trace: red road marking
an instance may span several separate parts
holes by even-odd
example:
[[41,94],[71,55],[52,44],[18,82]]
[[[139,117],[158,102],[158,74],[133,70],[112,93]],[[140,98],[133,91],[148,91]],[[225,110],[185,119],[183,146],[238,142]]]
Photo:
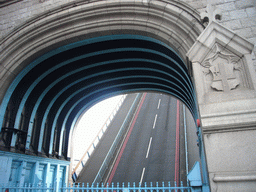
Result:
[[178,187],[179,185],[179,147],[180,149],[179,144],[179,131],[180,123],[180,119],[179,115],[180,117],[179,111],[180,107],[179,106],[179,100],[177,100],[177,107],[176,122],[176,142],[175,157],[175,181]]
[[111,182],[113,178],[118,165],[120,161],[121,157],[123,153],[129,138],[131,134],[133,128],[135,124],[136,120],[138,116],[143,103],[145,99],[147,93],[144,93],[143,96],[142,100],[137,111],[133,121],[131,125],[128,133],[120,152],[116,161],[112,170],[109,178],[107,182],[107,183],[111,183]]

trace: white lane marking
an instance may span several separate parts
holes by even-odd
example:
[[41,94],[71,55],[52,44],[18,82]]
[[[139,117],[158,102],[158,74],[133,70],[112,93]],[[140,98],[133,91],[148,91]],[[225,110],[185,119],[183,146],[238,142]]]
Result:
[[147,151],[146,158],[148,158],[149,153],[151,145],[152,139],[152,138],[151,136],[149,143]]
[[157,109],[159,109],[161,101],[161,99],[159,99],[158,105]]
[[157,113],[154,120],[153,128],[154,130],[155,126],[157,118]]
[[141,184],[144,176],[145,168],[144,166],[142,173],[140,181]]

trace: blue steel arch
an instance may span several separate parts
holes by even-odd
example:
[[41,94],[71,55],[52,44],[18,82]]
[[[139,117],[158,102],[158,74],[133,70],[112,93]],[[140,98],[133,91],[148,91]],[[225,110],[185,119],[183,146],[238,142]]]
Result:
[[[34,119],[36,111],[41,101],[41,99],[38,99],[34,108],[31,116],[30,120],[31,122],[33,118]],[[176,78],[170,74],[167,73],[163,71],[160,71],[156,69],[153,70],[156,72],[157,72],[165,74],[170,76],[171,77]],[[42,141],[42,133],[44,130],[44,128],[42,127],[40,133],[41,136],[39,138],[39,145]],[[157,63],[160,65],[161,63],[159,62],[147,60],[146,60],[143,62],[151,63],[149,62]],[[138,61],[144,61],[141,59],[139,60],[131,59],[127,59],[129,60],[123,60],[124,61],[134,61],[132,62]],[[54,82],[43,92],[47,92],[51,86],[53,84],[57,84]],[[109,73],[111,73],[111,70],[107,71],[108,72],[101,72],[102,75]],[[118,63],[123,61],[121,60],[119,60],[117,61],[111,61],[109,62]],[[101,75],[99,74],[101,73],[98,73],[91,75],[93,77]],[[183,92],[183,93],[185,96],[187,92],[188,94],[188,91],[185,86],[184,88],[187,91]],[[31,132],[32,126],[30,123],[29,128],[29,132]],[[124,69],[118,70],[112,70],[114,72],[122,71]],[[136,70],[145,70],[145,69],[140,68],[136,68]],[[128,70],[135,70],[133,69],[125,68],[126,72]],[[92,77],[88,76],[87,75],[86,79],[90,79]],[[47,94],[45,93],[43,93],[39,98],[43,97],[41,96]],[[45,116],[42,125],[43,127],[44,126]],[[41,151],[41,146],[38,147],[38,150]],[[183,102],[187,102],[183,99],[182,100]],[[188,95],[186,96],[191,98],[191,94],[189,97]],[[189,103],[191,107],[192,104],[193,103]],[[27,143],[28,146],[29,142],[29,140]],[[147,70],[151,70],[152,69],[147,69]],[[170,80],[169,83],[172,83]],[[73,84],[75,83],[72,83],[69,85]],[[60,79],[56,80],[59,81],[59,80]],[[176,80],[179,81],[179,79]],[[175,84],[172,85],[175,86]],[[66,86],[65,89],[67,88]],[[27,145],[26,147],[28,148]],[[105,61],[104,63],[106,63]],[[162,80],[164,80],[163,78]],[[175,91],[174,89],[173,91]],[[190,101],[192,101],[191,99]],[[58,112],[57,114],[59,114]],[[88,70],[88,67],[87,68]]]
[[[87,103],[85,101],[82,105],[81,102],[87,97],[88,97],[96,92],[98,92],[96,89],[94,93],[93,91],[86,95],[86,96],[79,99],[75,100],[76,103],[70,105],[68,112],[66,114],[61,127],[61,131],[59,146],[60,146],[59,149],[61,149],[63,135],[62,134],[66,126],[67,120],[75,107],[79,106],[83,106]],[[151,86],[154,85],[156,85],[156,87],[161,87],[163,88],[161,89],[144,89],[140,88],[138,89],[131,87],[131,90],[132,92],[144,90],[150,91],[162,91],[162,93],[164,89],[163,86],[164,87],[173,91],[172,93],[175,97],[179,97],[178,94],[175,94],[175,89],[169,87],[169,86],[161,84],[153,83],[155,82],[150,82]],[[65,106],[78,92],[83,93],[83,90],[78,90],[78,91],[69,96],[62,104],[59,108],[57,113],[52,127],[55,127],[57,123],[59,117],[62,111]],[[158,77],[152,77],[144,75],[143,77],[142,75],[137,77],[135,76],[132,77],[137,79],[142,78],[145,80],[147,78],[155,79],[156,81],[158,79],[165,80]],[[106,90],[112,90],[109,88],[114,88],[115,87],[117,88],[124,85],[121,84],[110,87],[105,87],[100,90],[101,91],[105,89]],[[110,82],[114,80],[113,79],[109,79],[105,81],[107,82],[98,82],[95,84],[96,86],[102,83]],[[149,82],[143,82],[137,81],[137,83],[142,84],[149,84]],[[134,84],[132,83],[126,83],[126,87],[129,86],[134,86]],[[116,80],[121,80],[121,78],[113,78]],[[185,100],[181,98],[180,97],[181,101],[185,102]],[[171,92],[166,91],[166,93],[170,94]],[[90,85],[90,87],[93,87],[95,85]],[[125,78],[132,78],[130,77],[122,77]],[[86,89],[89,87],[86,87],[82,89]],[[53,138],[54,137],[52,137],[51,142]],[[169,83],[171,83],[170,80]]]
[[[39,144],[38,151],[41,151],[41,147],[40,144],[42,143],[42,139],[44,128],[45,122],[48,115],[50,109],[54,102],[59,96],[62,93],[68,88],[75,85],[76,83],[86,79],[90,78],[89,76],[82,79],[76,81],[78,82],[74,82],[70,84],[58,93],[58,95],[53,98],[51,102],[52,102],[48,107],[48,108],[45,112],[45,114],[43,118],[44,119],[42,125],[39,140]],[[63,105],[69,101],[75,95],[80,92],[82,92],[89,87],[85,87],[83,88],[78,90],[68,97],[62,104]],[[152,77],[150,78],[152,78],[168,82],[168,83],[172,84],[174,83],[170,81],[162,78],[160,77]],[[93,76],[106,75],[104,74],[111,73],[111,71],[107,71],[109,72],[102,72],[101,74],[99,73],[92,75]],[[143,75],[141,76],[133,76],[133,78],[149,78],[151,77],[150,76]],[[105,82],[110,82],[114,80],[121,80],[120,76],[119,78],[109,79]],[[60,113],[61,112],[57,112],[56,116],[56,120],[53,126],[52,126],[53,128],[56,124],[57,119]],[[125,68],[126,72],[132,71],[133,69]],[[35,116],[35,112],[31,115],[31,119],[33,119]],[[135,70],[144,70],[146,69],[138,68]],[[178,97],[178,95],[173,93],[174,97]],[[65,106],[62,106],[58,109],[60,110]],[[102,83],[98,81],[96,85]],[[181,101],[185,102],[185,100],[181,98]],[[124,78],[132,78],[130,77],[121,77]],[[175,92],[176,91],[172,88],[169,89],[171,89]],[[183,92],[184,95],[186,95],[186,92]],[[35,106],[38,107],[40,103]],[[30,131],[32,129],[31,125],[30,127]],[[115,70],[115,72],[118,72],[118,70]],[[93,86],[92,84],[89,86]],[[163,72],[161,73],[166,73],[164,72]],[[190,103],[191,105],[193,104],[191,103]],[[33,110],[36,111],[36,110],[37,109]],[[28,142],[27,143],[28,145]]]
[[[19,74],[18,75],[10,86],[3,100],[0,110],[0,130],[2,126],[2,122],[4,111],[5,113],[6,106],[9,102],[10,97],[16,87],[23,77],[32,69],[37,65],[42,62],[48,58],[49,58],[64,51],[70,50],[70,49],[82,46],[83,45],[88,45],[92,43],[105,41],[107,40],[114,39],[112,40],[121,39],[130,39],[128,38],[135,39],[142,39],[150,41],[155,42],[163,46],[168,47],[171,51],[175,53],[170,47],[160,41],[156,40],[155,39],[143,36],[129,35],[114,35],[116,36],[97,37],[98,38],[89,39],[74,43],[61,47],[50,52],[45,54],[34,61],[30,64]],[[181,60],[181,59],[176,53],[175,55]]]
[[[36,80],[29,88],[25,94],[20,105],[18,112],[16,117],[15,126],[18,127],[17,124],[18,124],[20,119],[20,115],[29,95],[30,95],[32,91],[38,83],[50,73],[56,70],[62,66],[66,65],[68,63],[79,59],[88,57],[92,55],[107,53],[114,52],[114,50],[109,50],[111,51],[104,51],[101,53],[97,52],[92,54],[90,54],[77,58],[71,59],[73,60],[66,61],[62,63],[55,66],[49,70],[47,71],[39,77]],[[141,49],[138,51],[149,52],[156,54],[160,54],[158,55],[164,56],[164,55],[158,52],[156,52],[148,50]],[[180,67],[177,63],[170,58],[167,57],[167,58],[179,67]],[[75,70],[78,71],[89,68],[89,66],[87,66],[80,69]],[[124,49],[121,51],[129,51],[129,49],[130,49],[131,52],[131,48],[130,48],[128,49]],[[171,69],[175,71],[176,74],[178,72],[174,69],[169,67]],[[179,74],[181,79],[182,77],[184,81],[185,79],[178,73],[178,76]],[[168,65],[164,64],[162,64],[164,67],[164,65],[168,67]],[[119,52],[121,50],[116,50],[116,52]],[[187,82],[185,81],[188,87],[189,86]],[[73,70],[72,73],[75,73]],[[60,81],[60,78],[57,80]],[[190,92],[187,89],[188,93]],[[137,51],[139,50],[134,49]],[[47,88],[48,90],[50,89],[48,88]],[[94,66],[96,65],[95,63]],[[161,62],[160,64],[161,66]],[[63,78],[62,76],[61,78]],[[191,95],[190,96],[191,98]]]
[[[49,74],[55,70],[69,63],[80,59],[89,57],[93,55],[99,55],[101,54],[114,52],[117,53],[121,51],[135,51],[148,52],[154,54],[158,54],[164,57],[165,57],[171,61],[176,65],[180,67],[173,59],[166,56],[159,52],[150,50],[133,48],[125,48],[127,49],[122,48],[124,49],[114,50],[110,50],[98,52],[96,52],[84,55],[61,63],[55,66],[44,73],[39,77],[33,83],[26,92],[19,106],[19,108],[16,116],[15,123],[14,127],[19,127],[18,124],[19,124],[21,115],[24,105],[32,91],[39,82]],[[91,66],[86,66],[79,69],[74,70],[63,76],[59,78],[48,86],[41,95],[38,99],[40,101],[53,86],[68,76],[73,74],[79,71],[89,69],[90,67]],[[164,63],[156,62],[160,65],[166,66],[168,69],[168,67],[172,70],[174,70],[177,74],[177,71]],[[122,62],[119,60],[117,61],[107,61],[110,62]],[[185,80],[181,74],[178,74],[179,76]],[[188,90],[187,91],[190,95],[191,98],[192,96]],[[33,114],[35,114],[35,109],[33,109]],[[95,64],[92,66],[98,65],[100,65],[99,64]],[[131,59],[127,60],[124,61],[126,61],[133,60]],[[107,64],[104,62],[100,64]],[[187,86],[190,86],[187,82]],[[38,104],[40,102],[36,102],[38,106]],[[152,62],[150,61],[148,60],[148,62]]]
[[[101,65],[120,64],[129,62],[138,64],[140,62],[144,63],[145,67],[126,67],[118,69],[90,72],[91,76],[95,78],[96,83],[91,83],[90,86],[95,86],[94,88],[100,85],[108,82],[113,83],[115,79],[118,80],[130,79],[130,82],[116,84],[107,88],[102,87],[99,91],[91,91],[94,95],[99,92],[98,98],[104,89],[120,93],[127,91],[135,91],[150,90],[164,92],[173,95],[183,101],[189,108],[196,119],[198,115],[197,111],[195,95],[192,83],[181,58],[167,45],[157,40],[148,37],[133,35],[115,35],[113,36],[107,36],[90,39],[85,40],[61,47],[48,53],[37,59],[29,65],[18,75],[9,88],[5,96],[0,109],[0,130],[2,127],[5,112],[10,100],[14,98],[15,93],[20,93],[18,87],[27,82],[30,77],[33,81],[22,90],[20,96],[19,104],[16,110],[14,127],[18,127],[21,115],[25,107],[26,102],[30,102],[33,106],[31,110],[29,122],[33,121],[39,108],[42,104],[43,99],[50,91],[56,85],[72,75],[85,70],[94,70]],[[58,109],[58,113],[54,116],[53,124],[51,128],[51,140],[49,148],[49,152],[51,152],[53,133],[58,120],[62,120],[59,138],[60,140],[59,148],[61,148],[61,134],[66,127],[67,121],[71,127],[74,121],[85,107],[78,107],[82,101],[91,102],[88,100],[90,93],[82,97],[77,93],[86,94],[81,90],[86,89],[86,85],[82,88],[78,88],[74,94],[66,93],[69,88],[83,81],[81,78],[78,80],[73,80],[65,86],[59,89],[59,92],[52,96],[51,100],[47,103],[41,119],[41,124],[38,132],[40,133],[38,147],[39,152],[42,146],[42,142],[45,123],[51,111],[54,106],[64,106]],[[116,60],[113,58],[103,62],[96,62],[92,61],[91,65],[71,68],[70,65],[77,61],[81,62],[73,65],[81,65],[82,59],[89,59],[93,56],[105,55],[110,53],[119,54],[124,52],[130,57],[123,59],[120,58]],[[91,48],[92,44],[102,45],[103,42],[107,43],[102,47],[93,47],[94,51],[87,50],[81,55],[74,53],[74,57],[68,58],[65,54],[74,49],[78,50],[86,47]],[[132,72],[126,76],[99,80],[96,79],[100,74],[105,76],[109,74],[114,75],[114,73],[127,71],[129,70]],[[42,68],[44,62],[51,61],[59,55],[63,56],[61,61],[47,68]],[[63,74],[58,76],[49,83],[45,79],[56,71],[60,72],[60,68],[63,68]],[[128,44],[132,42],[128,47],[117,43],[122,40],[129,40]],[[136,58],[144,54],[151,54],[156,58],[150,59],[146,57]],[[109,48],[105,45],[116,42],[116,47]],[[150,75],[137,74],[140,70],[147,73],[150,71]],[[38,73],[35,79],[31,74],[34,69]],[[31,134],[33,127],[31,123],[28,129],[29,134]],[[89,81],[90,75],[85,75],[84,80]],[[59,101],[64,92],[66,94],[63,101]],[[75,93],[78,99],[72,102],[69,102],[75,97]],[[156,75],[157,74],[166,75],[163,78]],[[122,91],[113,90],[114,87],[118,89],[123,89]],[[60,113],[63,113],[63,117],[59,118]],[[136,51],[141,54],[135,56]],[[66,107],[66,111],[59,110]],[[150,67],[151,63],[154,65],[154,68]],[[39,90],[41,85],[44,90]],[[139,77],[141,81],[139,85],[138,82]],[[43,87],[41,82],[46,83]],[[171,70],[166,73],[166,69]],[[39,92],[37,95],[33,93]],[[83,106],[87,106],[85,102]],[[147,80],[149,82],[142,82]],[[64,69],[65,66],[69,66]]]
[[[158,80],[162,78],[151,77],[151,79],[158,79]],[[66,125],[62,125],[62,129],[61,133],[62,133],[65,126]],[[74,95],[70,95],[70,97],[74,97],[72,96],[77,94],[76,93],[72,94]],[[146,76],[141,75],[143,76],[140,77],[144,77],[146,80]],[[180,99],[184,102],[186,101],[184,99]],[[138,68],[135,70],[142,70],[144,69],[138,69]],[[175,89],[173,89],[173,92],[175,92]],[[175,95],[174,93],[174,95],[178,97],[178,95]],[[58,111],[58,116],[60,114]],[[134,75],[133,78],[136,78]],[[120,80],[122,79],[118,78],[116,79],[120,79]],[[82,106],[80,105],[76,104],[79,106]],[[125,70],[130,70],[128,69],[127,69]],[[136,77],[139,78],[139,77],[140,76]],[[170,80],[169,83],[171,83]],[[160,86],[160,85],[161,84],[157,85]],[[64,120],[65,122],[67,121],[65,120]],[[63,108],[62,106],[61,109]],[[143,70],[145,71],[145,69]],[[163,78],[162,80],[164,80]],[[166,81],[168,81],[167,79]],[[183,94],[185,94],[184,92]],[[156,73],[156,70],[155,71]],[[148,77],[149,79],[149,76]],[[80,90],[79,91],[80,93]],[[62,139],[62,136],[61,137]]]
[[[66,126],[69,116],[76,107],[82,107],[87,104],[80,104],[81,102],[92,94],[96,94],[95,93],[97,90],[94,92],[92,92],[84,97],[76,101],[69,110],[66,114],[63,122],[61,127],[61,133],[63,133],[64,130]],[[71,100],[72,97],[77,94],[77,92],[81,92],[84,90],[78,90],[76,93],[74,93],[67,98],[60,108],[56,116],[55,120],[56,120],[53,127],[56,125],[56,122],[61,111],[65,106],[64,106],[67,102]],[[175,94],[175,89],[171,88],[170,87],[165,85],[152,82],[151,81],[151,85],[155,85],[159,87],[165,87],[172,90],[173,91],[172,94],[173,96],[178,97],[178,94]],[[151,89],[145,89],[139,88],[141,89],[134,89],[136,88],[129,90],[130,92],[143,91],[141,90],[148,91],[158,91],[162,90],[163,93],[163,88],[161,89],[155,89],[157,88]],[[133,76],[133,78],[140,78],[144,79],[149,78],[158,80],[160,79],[164,81],[164,79],[162,78],[156,77],[152,77],[144,75],[145,76]],[[59,150],[59,152],[61,148],[63,135],[61,134],[60,139],[59,146],[60,144]],[[124,85],[120,84],[117,87],[117,85],[110,87],[112,88],[116,87],[117,88]],[[99,91],[101,91],[105,89],[108,90],[112,90],[108,87],[104,87],[104,88]],[[148,84],[148,82],[141,82],[137,81],[138,83],[143,84]],[[126,86],[133,85],[132,83],[128,84],[127,82],[126,85]],[[181,98],[179,99],[183,102],[185,102],[185,100]],[[102,83],[97,81],[97,85],[101,84]],[[121,80],[120,78],[116,78],[116,80]],[[114,80],[112,79],[107,81],[109,81],[109,82]],[[122,77],[125,78],[132,78],[130,77]],[[166,92],[169,94],[171,94],[171,92]],[[169,83],[172,83],[170,80]],[[107,83],[105,82],[101,82],[104,83]],[[72,119],[71,123],[73,121]],[[88,87],[84,88],[85,89]]]
[[[83,100],[88,96],[84,96],[86,97],[82,98],[75,103],[74,104],[69,110],[64,119],[61,129],[61,134],[59,144],[59,152],[61,151],[63,143],[62,140],[63,136],[63,132],[66,127],[69,127],[69,129],[67,133],[71,133],[72,129],[73,130],[75,123],[75,122],[86,108],[90,106],[91,105],[86,105],[86,103],[82,103]],[[151,91],[156,92],[160,92],[168,94],[178,98],[178,95],[172,92],[172,93],[164,89],[163,87],[170,89],[170,87],[162,85],[163,84],[153,83],[151,82],[150,84],[155,86],[155,88],[132,88],[128,90],[124,91],[126,92],[124,93],[132,92],[130,93],[136,92]],[[113,94],[114,95],[121,94],[125,92],[122,91],[114,91]],[[143,82],[139,84],[149,85],[149,83],[147,82]],[[72,117],[70,117],[72,112],[74,112],[75,115]],[[67,146],[63,148],[68,150],[68,146]],[[185,101],[183,99],[179,99],[183,102]],[[69,135],[66,135],[66,138],[69,138]],[[74,110],[77,106],[79,109]],[[66,140],[66,144],[68,144],[68,140]],[[116,87],[120,87],[121,85],[117,86],[113,86]],[[109,88],[104,88],[107,90],[109,90]],[[68,120],[70,118],[73,120]],[[70,123],[67,125],[68,121]],[[124,85],[127,86],[128,84]],[[133,84],[129,84],[132,85],[133,87]],[[107,91],[106,90],[107,93],[106,94],[109,92]],[[91,93],[94,94],[96,93]]]

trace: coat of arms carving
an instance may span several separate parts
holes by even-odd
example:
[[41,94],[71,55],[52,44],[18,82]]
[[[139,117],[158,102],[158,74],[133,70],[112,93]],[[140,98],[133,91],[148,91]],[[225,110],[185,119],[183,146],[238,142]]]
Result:
[[241,84],[241,80],[240,76],[235,73],[237,70],[238,72],[242,71],[242,67],[240,62],[239,62],[241,58],[233,54],[225,52],[220,50],[220,45],[216,44],[214,50],[210,56],[206,59],[204,61],[202,64],[203,68],[203,72],[206,74],[211,74],[212,78],[210,83],[210,87],[214,90],[217,91],[221,91],[225,92],[230,91],[235,89]]

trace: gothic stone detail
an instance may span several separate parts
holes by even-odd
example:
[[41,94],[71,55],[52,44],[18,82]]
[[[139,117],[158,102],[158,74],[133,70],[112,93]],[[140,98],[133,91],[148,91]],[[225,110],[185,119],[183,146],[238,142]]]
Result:
[[245,88],[249,88],[249,86],[245,78],[245,72],[242,58],[241,58],[229,51],[224,49],[220,44],[216,43],[211,51],[203,62],[202,61],[203,72],[205,76],[206,84],[206,88],[207,92],[217,91],[222,92],[228,92],[236,89]]

